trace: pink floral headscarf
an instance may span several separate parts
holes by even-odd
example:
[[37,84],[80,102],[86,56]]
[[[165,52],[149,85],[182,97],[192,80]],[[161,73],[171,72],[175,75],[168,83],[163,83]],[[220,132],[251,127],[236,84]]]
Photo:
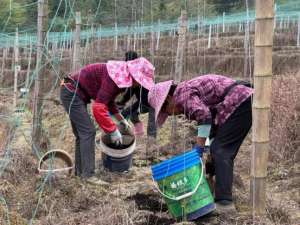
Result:
[[123,61],[108,61],[106,65],[107,65],[107,69],[110,77],[116,84],[119,88],[126,88],[132,86],[133,80],[133,79],[136,81],[145,88],[149,90],[154,84],[154,72],[155,68],[154,67],[148,60],[143,57],[141,57],[134,60],[128,61],[127,62]]

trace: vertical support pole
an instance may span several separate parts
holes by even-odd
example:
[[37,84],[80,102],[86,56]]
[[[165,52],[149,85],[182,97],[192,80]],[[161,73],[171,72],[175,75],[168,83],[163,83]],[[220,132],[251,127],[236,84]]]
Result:
[[250,48],[249,44],[250,40],[250,30],[249,13],[248,0],[246,0],[246,2],[247,18],[245,26],[244,43],[244,76],[246,79],[249,69],[248,71],[249,65],[249,52]]
[[200,34],[201,30],[200,31],[201,24],[200,15],[198,15],[197,20],[197,56],[201,55],[200,54],[200,40],[199,42],[200,38]]
[[114,46],[114,50],[117,51],[118,49],[118,30],[117,23],[115,23],[115,31]]
[[281,16],[280,23],[280,30],[282,30],[283,26],[283,18]]
[[137,36],[136,32],[134,32],[134,36],[133,45],[133,50],[136,51],[136,42]]
[[73,60],[72,71],[75,71],[79,70],[81,64],[80,55],[80,42],[81,24],[81,14],[80,12],[76,12],[76,23],[74,39],[74,45]]
[[225,12],[223,12],[223,24],[222,31],[224,34],[225,30]]
[[99,31],[98,44],[97,43],[98,50],[97,48],[98,52],[98,56],[100,56],[101,52],[101,48],[102,34],[102,27],[100,23]]
[[38,25],[37,40],[37,50],[36,69],[36,73],[34,89],[33,104],[33,118],[32,141],[32,151],[37,155],[40,148],[40,143],[42,135],[42,114],[43,92],[43,85],[42,81],[41,76],[45,76],[47,70],[44,64],[46,62],[45,58],[44,47],[48,26],[47,28],[48,21],[47,23],[48,17],[48,0],[38,0],[38,22],[37,27]]
[[94,58],[95,42],[95,33],[94,26],[95,25],[91,24],[91,36],[90,43],[88,51],[89,51],[89,58],[90,58],[89,62],[94,62]]
[[131,40],[131,36],[130,32],[127,36],[127,43],[126,50],[129,51],[130,47]]
[[[182,10],[181,12],[181,16],[179,19],[179,23],[178,36],[179,34],[178,41],[177,51],[176,55],[175,66],[174,80],[175,84],[181,83],[183,72],[184,56],[186,44],[186,38],[188,22],[187,19],[187,14],[186,10]],[[171,137],[172,141],[175,145],[176,134],[176,130],[177,126],[176,118],[174,115],[172,122]]]
[[209,27],[209,31],[208,44],[208,48],[211,48],[211,36],[212,30],[212,26],[210,23]]
[[275,32],[277,20],[276,14],[277,10],[277,5],[275,2],[274,9],[274,13],[275,11],[274,16],[274,24],[273,28],[274,32]]
[[1,72],[1,80],[0,78],[1,84],[3,82],[4,78],[4,73],[5,65],[7,54],[7,48],[3,47],[2,63]]
[[156,52],[159,48],[160,36],[160,19],[158,22],[158,30],[156,44]]
[[298,21],[298,27],[297,40],[297,47],[300,47],[300,16],[299,14]]
[[252,140],[253,145],[251,161],[251,184],[250,188],[251,192],[251,202],[254,216],[264,214],[266,206],[266,185],[267,169],[269,146],[269,121],[271,97],[272,71],[272,58],[273,36],[274,10],[274,0],[256,0],[256,19],[255,34],[254,79],[254,86],[255,88],[253,106],[252,105],[253,115]]
[[155,34],[153,29],[153,25],[152,24],[151,33],[150,48],[150,52],[151,62],[154,63],[154,53],[155,49],[154,46],[155,42],[154,44],[155,40]]
[[219,27],[217,23],[216,25],[216,39],[215,43],[216,41],[216,46],[219,47]]
[[85,40],[84,53],[84,64],[87,64],[89,61],[87,56],[88,52],[89,44],[89,37],[87,36]]
[[30,73],[31,68],[32,54],[32,41],[30,36],[29,38],[29,53],[27,58],[28,60],[27,70],[26,77],[25,88],[29,89],[29,85]]
[[18,92],[17,88],[18,82],[18,72],[20,71],[19,58],[19,39],[18,28],[16,28],[15,38],[14,51],[14,92],[13,103],[14,111],[16,111],[17,105],[17,96]]
[[179,19],[179,25],[178,34],[179,34],[177,51],[175,65],[175,69],[174,80],[177,85],[182,80],[183,68],[184,53],[186,42],[187,24],[187,12],[184,10],[181,11],[181,16]]

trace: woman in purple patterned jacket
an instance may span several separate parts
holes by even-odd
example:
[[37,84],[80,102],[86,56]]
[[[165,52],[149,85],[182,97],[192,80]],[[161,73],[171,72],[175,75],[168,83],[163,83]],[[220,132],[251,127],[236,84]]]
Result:
[[[210,123],[214,129],[210,136],[213,140],[210,147],[211,156],[213,160],[214,172],[216,176],[215,193],[215,199],[217,207],[221,211],[234,208],[232,201],[232,193],[233,171],[234,160],[242,143],[251,127],[252,123],[251,97],[253,93],[253,89],[245,86],[228,77],[217,75],[203,75],[187,81],[184,81],[177,85],[174,85],[172,80],[159,83],[154,86],[149,92],[148,99],[149,103],[155,110],[155,118],[158,126],[162,126],[169,115],[173,115],[184,114],[190,120],[194,120],[200,123]],[[205,138],[197,141],[204,145]]]

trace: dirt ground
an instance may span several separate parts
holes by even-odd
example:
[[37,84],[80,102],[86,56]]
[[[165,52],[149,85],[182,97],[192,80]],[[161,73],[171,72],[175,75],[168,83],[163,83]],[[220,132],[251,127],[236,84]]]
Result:
[[[151,178],[150,165],[177,154],[191,148],[191,138],[195,131],[194,126],[181,118],[178,121],[178,138],[176,143],[170,143],[170,120],[159,132],[157,143],[148,142],[146,137],[140,138],[134,155],[134,164],[131,171],[125,174],[113,174],[104,170],[101,164],[101,151],[97,149],[97,175],[104,181],[102,185],[97,186],[89,184],[74,176],[69,177],[65,174],[38,174],[37,169],[38,159],[32,154],[30,142],[31,115],[29,111],[19,114],[11,114],[8,105],[10,97],[1,93],[1,115],[7,115],[0,118],[1,148],[0,174],[1,178],[0,187],[0,224],[23,225],[27,224],[46,225],[133,225],[216,224],[299,224],[300,214],[300,178],[299,133],[300,111],[299,87],[300,81],[299,76],[293,75],[277,76],[273,83],[273,90],[271,131],[271,147],[268,173],[267,192],[267,211],[265,216],[253,221],[249,202],[251,143],[251,133],[245,141],[235,161],[234,197],[238,215],[218,215],[212,214],[189,223],[174,220],[168,212],[167,207],[159,193],[154,189]],[[47,101],[44,110],[44,120],[45,134],[48,138],[48,149],[59,148],[68,151],[73,157],[74,151],[73,145],[74,140],[68,119],[61,106],[54,101]],[[147,118],[143,116],[145,123]]]

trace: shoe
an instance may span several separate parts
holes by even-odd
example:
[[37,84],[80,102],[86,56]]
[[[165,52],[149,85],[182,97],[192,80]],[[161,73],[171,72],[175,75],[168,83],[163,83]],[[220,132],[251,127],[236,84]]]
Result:
[[215,203],[216,207],[216,213],[221,214],[228,214],[228,213],[232,214],[236,214],[237,212],[235,206],[233,202],[228,200],[220,200]]
[[99,178],[95,176],[93,176],[86,179],[86,181],[87,183],[95,185],[108,186],[109,186],[109,183],[105,181],[104,181]]

